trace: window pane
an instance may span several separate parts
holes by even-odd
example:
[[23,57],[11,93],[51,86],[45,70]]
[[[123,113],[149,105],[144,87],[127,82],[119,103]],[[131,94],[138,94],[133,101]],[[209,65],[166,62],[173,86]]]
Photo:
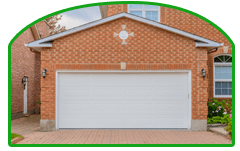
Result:
[[227,83],[228,82],[222,82],[222,88],[228,88]]
[[158,6],[152,5],[145,5],[145,9],[158,9]]
[[221,67],[217,66],[215,68],[215,79],[221,79]]
[[228,95],[228,89],[222,89],[222,95]]
[[225,63],[229,58],[230,60],[230,56],[225,56]]
[[221,82],[216,82],[215,85],[216,90],[217,89],[221,89]]
[[142,17],[142,11],[130,11],[130,13],[137,16]]
[[218,57],[223,63],[224,59],[224,56],[218,56]]
[[233,89],[232,88],[232,82],[229,82],[229,88]]
[[215,59],[214,57],[214,62],[221,62],[223,61],[219,61],[221,60],[217,57]]
[[221,95],[221,89],[215,89],[215,95]]
[[138,4],[130,4],[130,9],[142,9],[142,5]]
[[228,60],[226,61],[228,62],[232,62],[232,57]]
[[232,62],[232,57],[230,56],[219,56],[214,58],[214,62]]
[[221,73],[221,78],[224,79],[228,79],[228,78],[227,74],[228,76],[227,71],[227,67],[226,66],[222,66],[221,71],[222,75]]
[[146,18],[151,20],[158,21],[158,11],[146,11]]
[[216,66],[215,69],[215,79],[232,79],[232,66],[221,66],[223,67],[219,66]]
[[227,68],[227,79],[232,79],[232,68],[233,67],[229,66]]
[[232,89],[229,89],[229,95],[232,95]]

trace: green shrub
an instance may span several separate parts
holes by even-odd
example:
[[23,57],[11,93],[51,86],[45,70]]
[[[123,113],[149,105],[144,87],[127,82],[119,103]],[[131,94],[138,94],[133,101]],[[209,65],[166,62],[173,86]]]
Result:
[[222,117],[220,116],[213,116],[212,118],[208,118],[207,120],[207,124],[214,124],[219,123],[226,124],[230,122],[231,121],[230,114],[227,114]]
[[226,129],[229,133],[229,135],[232,139],[232,122],[231,120],[228,124],[228,127],[227,125]]
[[11,133],[11,140],[17,137],[18,137],[22,138],[23,136],[13,133]]
[[231,109],[231,107],[229,103],[231,101],[227,100],[228,101],[224,100],[220,102],[217,99],[213,98],[212,101],[207,103],[208,105],[208,118],[213,118],[211,117],[218,116],[223,117],[227,112],[228,109]]

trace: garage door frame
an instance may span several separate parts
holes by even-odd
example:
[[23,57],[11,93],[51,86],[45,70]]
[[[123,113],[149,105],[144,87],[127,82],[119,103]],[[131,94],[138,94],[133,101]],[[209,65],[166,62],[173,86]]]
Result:
[[56,84],[55,91],[55,120],[56,130],[59,130],[59,126],[58,119],[59,118],[58,114],[59,110],[58,97],[58,86],[59,82],[58,77],[59,73],[187,73],[188,75],[188,92],[189,96],[188,99],[190,104],[189,107],[189,124],[188,128],[190,131],[191,127],[192,111],[192,107],[191,90],[191,70],[56,70],[55,79],[56,79],[55,84]]

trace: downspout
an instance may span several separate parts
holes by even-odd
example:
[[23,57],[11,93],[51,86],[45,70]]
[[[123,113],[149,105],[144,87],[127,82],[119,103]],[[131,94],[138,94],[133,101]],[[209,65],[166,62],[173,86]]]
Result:
[[42,53],[33,48],[29,48],[31,52],[39,54],[40,54]]
[[29,48],[31,52],[37,53],[41,54],[39,53],[42,53],[37,50],[33,48],[29,47],[28,46],[28,44],[24,44],[24,46],[28,47]]
[[217,51],[218,49],[218,47],[214,48],[213,48],[207,52],[209,54]]

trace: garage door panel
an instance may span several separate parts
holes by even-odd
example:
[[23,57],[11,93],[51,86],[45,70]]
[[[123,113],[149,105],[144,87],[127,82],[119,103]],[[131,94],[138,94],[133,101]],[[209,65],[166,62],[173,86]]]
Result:
[[58,91],[59,95],[58,102],[58,127],[61,128],[188,128],[190,116],[189,115],[190,104],[188,98],[188,77],[186,73],[153,73],[130,74],[126,73],[122,74],[100,73],[60,73],[59,78]]
[[[88,116],[86,117],[81,117],[67,118],[63,118],[65,122],[59,123],[61,124],[61,128],[186,128],[187,126],[187,119],[183,118],[179,118],[159,117],[125,117],[127,118],[120,117],[116,118],[116,116],[112,117],[94,117]],[[93,119],[91,120],[88,119]]]
[[[102,87],[96,88],[98,87],[86,88],[88,89],[80,88],[79,90],[79,87],[84,87],[82,86],[78,86],[78,89],[72,89],[71,86],[64,86],[66,87],[60,89],[59,94],[60,98],[70,99],[73,98],[82,97],[93,98],[97,96],[100,98],[102,97],[106,98],[111,97],[117,97],[126,98],[130,97],[132,98],[136,97],[139,98],[146,97],[151,98],[155,98],[156,96],[162,98],[181,97],[186,98],[187,96],[187,87],[176,88],[175,85],[165,87],[161,89],[152,87],[150,88],[146,87],[142,88],[136,87],[125,88],[123,87]],[[175,89],[172,89],[172,87],[175,87]]]
[[67,99],[79,97],[84,97],[82,96],[89,97],[91,95],[92,95],[90,88],[89,90],[87,89],[77,89],[79,90],[74,89],[70,90],[72,89],[68,89],[68,87],[63,88],[65,89],[60,88],[59,93],[59,97],[62,98],[67,98]]
[[173,114],[185,114],[188,109],[188,107],[187,109],[188,105],[184,103],[170,104],[171,103],[166,104],[168,103],[160,103],[162,104],[157,104],[156,106],[156,110],[157,114],[166,114],[164,113]]
[[[187,124],[187,122],[185,118],[175,118],[177,117],[172,118],[160,117],[162,118],[157,118],[157,126],[160,128],[167,128],[165,127],[169,128],[167,127],[174,128],[186,128],[187,126],[186,122]],[[177,123],[179,124],[176,124]]]

